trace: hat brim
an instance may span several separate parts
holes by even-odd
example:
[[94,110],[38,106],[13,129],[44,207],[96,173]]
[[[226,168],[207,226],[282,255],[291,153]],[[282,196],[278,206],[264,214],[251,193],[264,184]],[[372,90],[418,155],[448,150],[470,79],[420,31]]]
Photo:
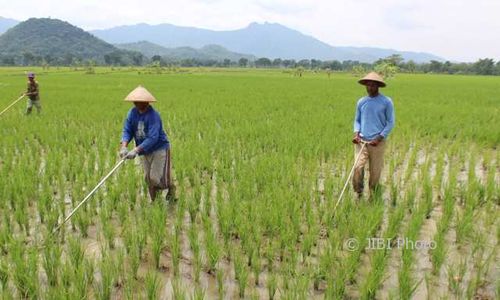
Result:
[[359,84],[367,86],[366,85],[366,83],[370,81],[372,82],[376,82],[379,86],[380,87],[386,87],[386,84],[383,82],[377,80],[369,79],[362,79],[358,81]]
[[126,99],[123,101],[128,102],[137,102],[152,103],[157,101],[154,99],[149,100],[147,99]]

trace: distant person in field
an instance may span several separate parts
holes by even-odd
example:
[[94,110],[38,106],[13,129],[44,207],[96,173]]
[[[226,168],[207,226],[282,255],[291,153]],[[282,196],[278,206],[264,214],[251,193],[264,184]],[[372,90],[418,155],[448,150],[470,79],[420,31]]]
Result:
[[386,84],[381,76],[375,72],[371,72],[357,82],[366,86],[367,96],[362,97],[357,103],[354,124],[354,137],[351,141],[355,144],[356,156],[362,148],[362,143],[366,143],[358,161],[354,168],[353,182],[353,187],[358,196],[362,197],[364,185],[364,172],[365,166],[369,161],[369,185],[371,192],[377,192],[379,189],[379,181],[384,162],[383,158],[386,141],[395,124],[395,114],[392,99],[379,92],[379,88],[384,88]]
[[28,75],[27,89],[24,95],[28,96],[28,99],[26,113],[27,115],[31,114],[33,106],[37,107],[37,112],[40,113],[42,108],[41,106],[39,92],[39,85],[37,81],[35,79],[35,74],[30,72]]
[[[166,200],[175,199],[175,186],[172,181],[171,174],[171,167],[170,144],[163,127],[159,113],[149,104],[157,101],[151,93],[141,86],[137,86],[125,99],[124,101],[133,102],[135,107],[130,110],[124,123],[123,132],[121,142],[121,148],[119,152],[121,158],[130,159],[134,159],[137,155],[142,156],[143,166],[151,200],[154,201],[161,190],[168,189]],[[127,147],[132,138],[135,140],[135,147],[129,151]]]

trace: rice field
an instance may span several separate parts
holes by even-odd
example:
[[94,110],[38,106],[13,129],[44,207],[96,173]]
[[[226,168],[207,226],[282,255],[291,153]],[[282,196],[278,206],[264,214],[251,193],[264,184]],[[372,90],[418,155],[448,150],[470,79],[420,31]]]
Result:
[[[14,101],[26,87],[25,71],[35,71],[40,87],[43,113],[24,116],[25,99],[0,117],[0,293],[3,299],[436,299],[498,299],[500,295],[500,161],[500,77],[397,74],[381,92],[393,99],[397,123],[387,143],[381,193],[358,201],[350,187],[337,210],[333,209],[354,160],[354,149],[351,142],[355,103],[366,91],[350,74],[305,73],[301,78],[280,70],[218,69],[174,69],[157,72],[128,68],[97,68],[94,74],[72,69],[4,68],[0,70],[0,111]],[[122,99],[140,83],[159,99],[154,106],[160,113],[172,147],[173,170],[179,200],[150,202],[139,159],[125,162],[54,236],[51,232],[117,162],[123,121],[130,106]]]

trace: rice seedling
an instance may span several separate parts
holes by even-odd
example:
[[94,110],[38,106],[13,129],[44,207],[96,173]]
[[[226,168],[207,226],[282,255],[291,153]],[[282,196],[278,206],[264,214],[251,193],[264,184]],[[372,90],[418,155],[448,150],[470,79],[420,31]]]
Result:
[[194,290],[194,291],[193,295],[191,299],[194,300],[204,300],[205,298],[205,290],[198,286],[196,286]]
[[129,211],[130,207],[127,202],[123,201],[121,201],[117,203],[117,215],[119,220],[122,225],[126,223],[129,217]]
[[152,240],[152,250],[155,266],[157,269],[160,268],[160,257],[163,250],[165,246],[165,242],[167,239],[167,231],[165,230],[166,220],[166,212],[162,204],[160,203],[153,207],[150,229],[152,234],[151,238]]
[[141,258],[142,256],[147,242],[148,230],[148,225],[142,222],[138,221],[136,223],[139,228],[138,227],[136,238],[136,245],[138,249],[139,253],[138,253]]
[[390,185],[390,194],[391,204],[392,206],[396,206],[398,197],[399,196],[399,192],[397,184],[395,182],[391,182]]
[[173,292],[173,296],[172,294],[173,299],[185,300],[187,297],[183,287],[182,286],[181,280],[177,278],[175,278],[172,282]]
[[198,254],[194,254],[193,261],[193,270],[195,282],[198,283],[200,282],[200,277],[202,266],[201,254],[199,252]]
[[417,239],[417,234],[419,231],[423,221],[425,213],[425,211],[422,207],[417,213],[413,215],[405,235],[405,239],[404,244],[402,248],[402,266],[398,274],[399,286],[399,297],[402,299],[407,299],[411,298],[414,293],[423,280],[423,277],[420,281],[416,282],[413,276],[412,268],[413,262],[413,253],[415,249],[415,245],[413,244]]
[[260,274],[262,270],[262,264],[258,255],[256,252],[254,252],[252,262],[251,269],[253,273],[254,279],[254,283],[257,287],[259,284],[259,280]]
[[92,260],[85,259],[82,264],[78,265],[74,270],[73,277],[71,280],[74,284],[74,297],[80,299],[85,299],[88,295],[88,289],[92,286],[94,277],[94,264]]
[[7,217],[8,218],[4,218],[5,222],[5,224],[1,224],[0,229],[0,245],[1,253],[6,254],[7,254],[9,245],[12,240],[12,237],[10,225],[7,225],[10,223],[10,219]]
[[456,242],[459,244],[463,245],[466,239],[470,238],[472,236],[473,232],[473,217],[474,217],[473,213],[474,213],[472,208],[466,208],[466,210],[462,213],[457,212],[456,215],[456,224],[455,228],[456,234]]
[[449,288],[455,297],[459,298],[463,297],[463,288],[462,286],[467,266],[467,264],[466,260],[462,260],[457,266],[450,265],[447,267],[448,283]]
[[0,256],[0,287],[3,292],[7,287],[7,285],[9,278],[9,268],[7,263],[2,256],[1,258]]
[[122,224],[122,227],[121,236],[123,240],[123,244],[125,249],[127,253],[130,253],[132,248],[137,246],[136,245],[137,239],[138,239],[137,234],[137,230],[138,230],[134,223],[133,224],[131,220],[127,220],[126,222]]
[[198,237],[198,230],[196,224],[197,223],[192,223],[188,231],[188,236],[190,244],[191,249],[193,253],[193,264],[195,280],[197,282],[199,282],[199,278],[201,269],[201,254],[200,245]]
[[107,245],[110,249],[114,249],[115,245],[114,241],[115,237],[115,227],[112,223],[112,220],[111,215],[112,217],[111,209],[109,206],[105,205],[100,213],[101,224],[102,228],[101,227],[102,233],[107,243]]
[[432,185],[428,176],[424,179],[423,187],[422,196],[425,208],[425,215],[427,219],[429,219],[433,210],[433,192]]
[[87,232],[90,225],[90,221],[88,216],[84,209],[80,213],[75,215],[75,221],[79,229],[81,234],[84,238],[88,237],[88,233]]
[[174,276],[178,276],[179,274],[180,254],[181,256],[180,249],[180,230],[178,227],[174,226],[172,230],[173,230],[171,242],[171,254],[173,269]]
[[333,273],[334,272],[328,273],[326,280],[327,282],[327,288],[325,292],[325,297],[331,299],[341,299],[345,297],[346,283],[347,279],[347,275],[342,269],[337,269],[337,272]]
[[435,247],[431,252],[431,259],[433,267],[433,274],[436,275],[438,274],[446,256],[446,252],[444,236],[443,234],[437,234],[433,239],[435,243]]
[[224,272],[220,268],[215,271],[217,284],[218,299],[224,299],[225,291],[226,291],[225,287],[224,278]]
[[138,271],[141,261],[141,255],[140,251],[138,247],[134,245],[130,248],[128,253],[130,270],[131,274],[132,275],[134,279],[138,279]]
[[154,272],[148,272],[146,275],[145,280],[145,284],[146,296],[148,300],[153,300],[158,299],[159,295],[159,289],[161,285],[161,280],[156,272],[152,271]]
[[127,278],[124,283],[124,291],[125,297],[127,300],[131,300],[134,299],[136,291],[138,285],[136,279],[133,274],[128,273],[127,276]]
[[27,203],[23,200],[16,204],[15,208],[14,215],[16,221],[19,226],[27,236],[29,236],[30,230],[29,222],[29,218],[27,212]]
[[99,263],[100,280],[95,282],[95,287],[96,295],[97,299],[110,299],[112,290],[115,282],[117,279],[117,270],[114,259],[109,256],[105,251]]
[[411,184],[408,188],[406,195],[406,205],[409,212],[411,214],[415,208],[416,189],[415,184]]
[[10,252],[13,274],[12,279],[20,297],[25,298],[37,298],[39,294],[38,267],[38,253],[33,249],[29,249],[29,251],[25,252],[20,242],[16,241],[11,244]]
[[385,250],[380,250],[376,252],[372,260],[370,273],[368,274],[365,282],[361,286],[360,293],[361,291],[361,298],[368,299],[375,299],[376,293],[384,275],[386,261],[388,257],[389,253],[387,249],[383,249]]
[[43,267],[48,280],[49,285],[54,286],[58,283],[58,275],[60,267],[61,260],[62,248],[58,245],[49,241],[49,242],[45,243],[45,246],[43,250]]
[[235,253],[233,263],[234,263],[234,267],[235,279],[238,283],[239,291],[239,297],[244,299],[245,295],[245,290],[248,283],[248,277],[249,273],[246,265],[243,260],[243,255],[239,253]]
[[212,224],[209,220],[209,218],[204,218],[205,244],[206,253],[208,265],[207,268],[207,272],[213,274],[215,273],[217,263],[219,262],[221,255],[220,245],[218,243],[216,234],[213,229]]
[[270,300],[275,299],[275,297],[278,287],[277,277],[275,273],[271,273],[269,276],[267,283],[267,287],[269,298]]

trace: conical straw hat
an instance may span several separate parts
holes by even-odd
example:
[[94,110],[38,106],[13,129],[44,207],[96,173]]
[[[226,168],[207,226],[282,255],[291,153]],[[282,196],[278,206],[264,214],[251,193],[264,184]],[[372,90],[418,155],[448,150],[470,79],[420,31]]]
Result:
[[156,102],[156,100],[152,94],[146,89],[140,85],[128,94],[124,100],[124,101],[133,102]]
[[373,81],[378,82],[380,87],[385,87],[386,85],[386,84],[383,79],[378,73],[374,72],[371,72],[357,82],[363,85],[366,85],[366,81]]

